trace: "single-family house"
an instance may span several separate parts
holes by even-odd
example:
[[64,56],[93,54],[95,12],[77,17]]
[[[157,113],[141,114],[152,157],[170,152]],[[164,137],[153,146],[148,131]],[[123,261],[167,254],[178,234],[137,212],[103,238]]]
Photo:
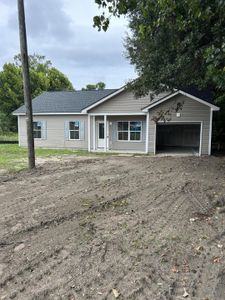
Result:
[[[213,112],[220,110],[213,102],[210,94],[193,88],[180,89],[170,92],[164,92],[153,97],[150,94],[144,97],[136,98],[132,92],[123,87],[119,89],[113,89],[82,91],[45,92],[33,100],[33,129],[36,147],[51,148],[61,148],[84,149],[91,151],[134,152],[155,154],[162,151],[180,150],[199,155],[211,155],[212,128]],[[19,146],[27,147],[25,106],[22,106],[12,113],[18,117]]]

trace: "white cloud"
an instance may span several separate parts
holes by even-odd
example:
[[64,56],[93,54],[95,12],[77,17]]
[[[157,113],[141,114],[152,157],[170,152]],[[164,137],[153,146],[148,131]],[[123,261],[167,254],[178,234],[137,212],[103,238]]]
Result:
[[[133,69],[123,55],[124,49],[122,40],[127,29],[127,24],[125,18],[113,19],[107,32],[98,32],[96,28],[93,28],[93,16],[100,13],[97,6],[93,0],[47,0],[43,1],[37,0],[25,0],[29,52],[45,55],[56,67],[68,76],[76,88],[80,88],[84,86],[88,83],[94,83],[98,81],[105,81],[108,88],[120,87],[127,80],[135,77]],[[11,60],[14,55],[19,52],[18,24],[17,17],[17,11],[15,1],[11,0],[0,0],[0,32],[2,41],[0,45],[0,65],[2,65],[7,61]]]

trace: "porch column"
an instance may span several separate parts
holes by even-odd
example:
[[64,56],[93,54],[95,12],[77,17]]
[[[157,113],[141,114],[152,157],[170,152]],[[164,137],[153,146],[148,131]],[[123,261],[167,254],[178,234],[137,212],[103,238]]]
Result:
[[148,153],[149,151],[149,112],[147,112],[146,119],[146,137],[145,152]]
[[93,118],[93,149],[95,152],[96,148],[96,129],[95,116],[91,117]]
[[107,149],[107,115],[104,115],[104,150],[106,153]]
[[88,115],[88,150],[90,153],[91,149],[91,117],[89,113]]

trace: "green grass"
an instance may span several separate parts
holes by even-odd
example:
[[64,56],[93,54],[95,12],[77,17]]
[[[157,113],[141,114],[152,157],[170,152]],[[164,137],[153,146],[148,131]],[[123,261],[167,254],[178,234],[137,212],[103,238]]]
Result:
[[18,141],[18,134],[16,133],[10,133],[6,134],[0,134],[0,141]]
[[[27,168],[27,150],[28,149],[19,147],[17,144],[0,144],[0,170],[4,170],[6,172],[10,172],[22,170]],[[86,151],[80,150],[75,150],[55,149],[36,149],[35,154],[36,152],[36,157],[47,157],[54,156],[71,155],[75,154],[80,156],[89,155],[91,154]]]
[[[0,144],[0,175],[3,173],[21,171],[19,170],[26,169],[27,167],[27,148],[22,148],[21,146],[20,148],[18,144]],[[106,153],[102,152],[96,153],[91,153],[85,150],[53,149],[46,149],[40,148],[35,150],[36,158],[41,157],[63,156],[65,155],[88,156],[106,156],[117,155],[114,153]]]

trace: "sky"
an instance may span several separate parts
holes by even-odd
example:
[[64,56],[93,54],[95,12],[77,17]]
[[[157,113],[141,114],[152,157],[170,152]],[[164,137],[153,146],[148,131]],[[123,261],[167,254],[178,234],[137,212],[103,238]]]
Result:
[[[97,15],[101,12],[93,0],[24,0],[25,4],[25,8],[28,42],[28,48],[29,54],[35,53],[46,56],[47,59],[52,61],[53,66],[57,68],[67,76],[73,84],[76,89],[80,89],[90,83],[95,83],[102,81],[106,83],[106,88],[118,88],[124,85],[127,81],[136,77],[134,68],[125,57],[125,49],[123,45],[123,41],[128,31],[126,18],[112,19],[108,32],[98,32],[97,28],[93,28],[93,16]],[[17,0],[0,0],[0,70],[5,62],[11,62],[14,56],[20,52],[19,44],[17,6]]]

